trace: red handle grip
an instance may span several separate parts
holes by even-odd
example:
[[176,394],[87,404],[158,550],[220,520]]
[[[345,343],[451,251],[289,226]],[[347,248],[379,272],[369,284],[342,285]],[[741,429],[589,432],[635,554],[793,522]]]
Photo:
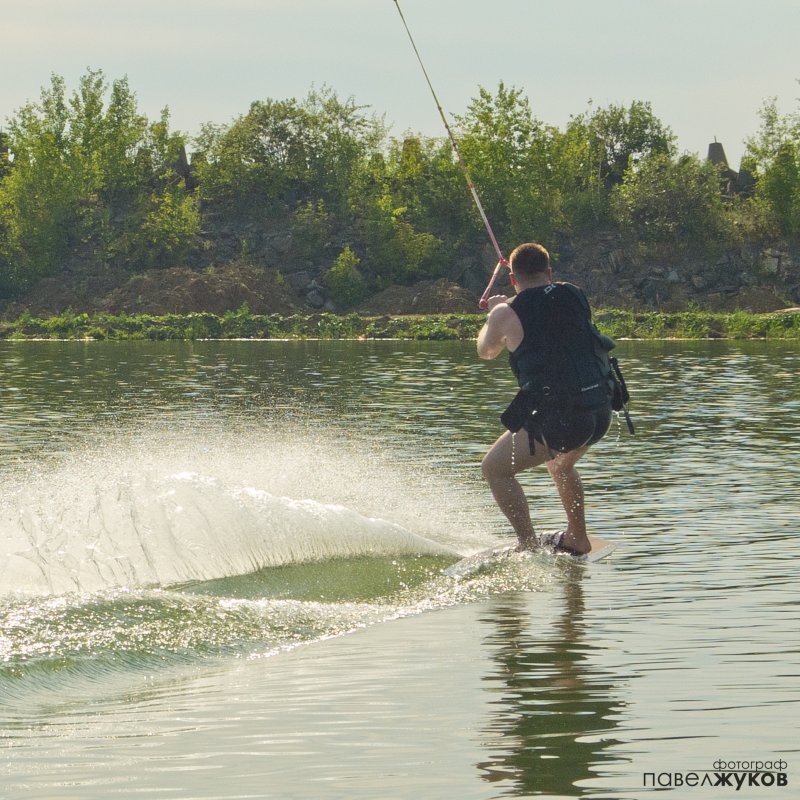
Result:
[[510,267],[509,263],[505,258],[501,258],[497,263],[489,282],[479,302],[479,308],[485,310],[488,306],[488,298],[490,295],[491,290],[503,266]]

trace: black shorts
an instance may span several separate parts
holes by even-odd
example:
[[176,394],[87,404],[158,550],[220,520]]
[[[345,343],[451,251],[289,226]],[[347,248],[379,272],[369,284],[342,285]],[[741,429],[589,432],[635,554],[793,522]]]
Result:
[[609,404],[596,409],[588,411],[572,409],[540,409],[526,420],[524,427],[528,432],[531,453],[533,455],[536,441],[550,450],[551,457],[558,453],[563,453],[594,444],[606,434],[610,426],[612,410]]

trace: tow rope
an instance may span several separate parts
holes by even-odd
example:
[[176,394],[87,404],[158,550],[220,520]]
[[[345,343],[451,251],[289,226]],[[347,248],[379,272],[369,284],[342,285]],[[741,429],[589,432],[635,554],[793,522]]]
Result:
[[511,267],[503,255],[485,212],[472,179],[463,160],[456,140],[444,113],[407,23],[397,0],[393,0],[398,12],[433,98],[453,148],[458,163],[462,170],[473,199],[483,222],[498,259],[490,280],[479,302],[479,307],[485,310],[488,306],[488,299],[491,290],[503,267]]

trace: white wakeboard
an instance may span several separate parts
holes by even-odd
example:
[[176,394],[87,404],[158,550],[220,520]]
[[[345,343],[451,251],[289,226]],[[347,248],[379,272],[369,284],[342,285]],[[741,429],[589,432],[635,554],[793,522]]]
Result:
[[511,544],[493,547],[466,557],[442,570],[442,574],[455,578],[463,578],[474,574],[485,566],[497,564],[516,555],[524,557],[540,554],[565,556],[578,563],[591,563],[610,556],[617,546],[615,543],[590,536],[589,538],[592,548],[588,553],[578,556],[561,551],[555,551],[544,543],[539,550],[528,550],[517,553],[516,544]]

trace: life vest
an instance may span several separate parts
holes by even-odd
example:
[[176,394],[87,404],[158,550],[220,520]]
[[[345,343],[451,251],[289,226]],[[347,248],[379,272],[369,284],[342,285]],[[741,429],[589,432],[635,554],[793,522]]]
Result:
[[509,354],[509,363],[520,387],[536,408],[557,407],[561,409],[592,410],[608,404],[614,395],[615,378],[608,353],[615,345],[612,339],[600,333],[592,321],[589,305],[582,290],[570,283],[553,283],[521,291],[510,304],[522,323],[524,337],[518,348]]

